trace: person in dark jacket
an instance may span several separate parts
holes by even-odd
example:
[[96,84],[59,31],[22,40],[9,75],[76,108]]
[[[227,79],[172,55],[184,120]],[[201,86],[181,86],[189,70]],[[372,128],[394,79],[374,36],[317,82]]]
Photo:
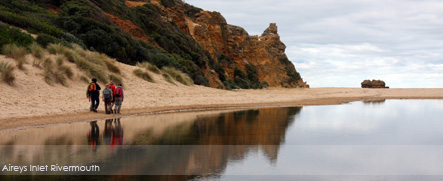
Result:
[[100,91],[101,89],[98,83],[96,78],[92,78],[92,81],[89,85],[87,91],[87,96],[90,100],[91,104],[90,109],[90,111],[97,112],[97,107],[98,109],[99,103]]

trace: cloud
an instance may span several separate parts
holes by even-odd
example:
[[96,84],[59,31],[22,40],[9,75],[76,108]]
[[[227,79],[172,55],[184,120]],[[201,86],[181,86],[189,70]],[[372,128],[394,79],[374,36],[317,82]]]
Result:
[[294,63],[304,79],[314,87],[337,86],[358,87],[363,79],[383,79],[392,87],[443,87],[439,83],[443,77],[440,73],[443,65],[443,22],[443,1],[431,0],[420,1],[410,0],[361,0],[357,1],[351,0],[282,0],[278,1],[258,0],[187,0],[186,2],[205,9],[220,12],[227,18],[228,23],[244,27],[251,35],[260,34],[267,28],[270,22],[277,22],[281,39],[287,46],[287,53],[290,60]]

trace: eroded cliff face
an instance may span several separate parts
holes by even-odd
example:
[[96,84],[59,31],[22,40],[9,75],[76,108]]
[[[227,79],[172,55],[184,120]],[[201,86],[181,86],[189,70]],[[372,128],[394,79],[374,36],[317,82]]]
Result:
[[[206,67],[222,67],[223,71],[211,69],[203,70],[204,73],[209,80],[211,87],[221,87],[218,85],[223,85],[223,79],[235,79],[234,74],[235,66],[247,74],[246,65],[255,65],[258,77],[260,82],[266,82],[272,87],[309,87],[303,81],[293,65],[288,59],[285,53],[286,46],[279,38],[277,26],[274,22],[265,30],[261,36],[251,36],[242,27],[227,24],[225,18],[218,12],[204,11],[179,1],[175,1],[177,5],[170,7],[164,7],[156,0],[151,0],[151,3],[155,4],[160,7],[169,20],[174,22],[183,31],[187,33],[191,36],[205,49],[209,52],[215,64]],[[225,73],[225,78],[219,75]]]

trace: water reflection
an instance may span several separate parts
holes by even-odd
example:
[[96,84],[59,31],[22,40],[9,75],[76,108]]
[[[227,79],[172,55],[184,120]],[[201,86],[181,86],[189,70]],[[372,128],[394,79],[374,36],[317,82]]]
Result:
[[364,104],[375,105],[380,105],[384,103],[385,103],[386,99],[371,99],[369,100],[364,100],[363,102]]
[[[395,100],[387,100],[374,103],[355,102],[350,104],[291,108],[278,108],[240,111],[217,111],[197,113],[181,113],[141,116],[84,123],[64,125],[7,132],[0,132],[0,152],[1,158],[0,163],[28,164],[74,164],[87,165],[96,164],[102,166],[103,172],[94,174],[105,174],[107,179],[139,179],[139,177],[126,175],[161,175],[148,177],[155,180],[191,179],[196,178],[237,179],[246,178],[242,175],[267,175],[266,180],[282,175],[301,180],[362,180],[381,180],[375,175],[399,175],[400,180],[424,180],[401,175],[443,175],[443,146],[443,123],[440,119],[443,115],[442,100]],[[359,177],[354,175],[368,175],[368,177]],[[91,140],[95,148],[88,145]],[[175,177],[169,175],[185,175]]]
[[[262,152],[270,163],[276,163],[280,146],[285,140],[286,129],[294,122],[293,117],[300,112],[301,107],[294,108],[279,108],[239,111],[224,111],[200,113],[182,113],[144,116],[121,119],[110,119],[102,121],[93,121],[86,124],[73,124],[0,133],[0,143],[12,145],[9,147],[0,149],[1,155],[9,157],[1,161],[5,163],[42,164],[70,164],[74,163],[84,165],[92,164],[105,165],[107,171],[99,174],[128,175],[166,175],[213,176],[220,175],[226,168],[229,162],[242,160],[250,153]],[[87,138],[83,135],[87,131]]]
[[99,145],[100,144],[99,139],[99,135],[100,133],[99,128],[97,124],[97,121],[93,121],[89,123],[91,127],[88,133],[88,143],[90,146],[91,150],[96,151],[97,149],[97,145]]
[[115,118],[117,119],[107,119],[105,122],[105,129],[103,135],[104,146],[105,145],[110,145],[112,149],[113,148],[117,145],[122,145],[123,143],[123,127],[122,129],[120,118]]

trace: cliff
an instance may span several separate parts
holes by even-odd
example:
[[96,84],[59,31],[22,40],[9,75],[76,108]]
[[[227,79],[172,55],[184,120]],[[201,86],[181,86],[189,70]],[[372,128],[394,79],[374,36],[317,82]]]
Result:
[[[0,3],[0,24],[22,28],[37,35],[36,41],[44,46],[50,43],[78,44],[84,48],[104,53],[123,63],[134,65],[138,62],[148,61],[160,68],[165,67],[174,67],[190,75],[196,84],[226,89],[241,88],[284,87],[307,87],[293,65],[288,59],[285,53],[286,46],[280,40],[276,23],[271,23],[261,36],[251,36],[243,28],[228,24],[223,16],[217,12],[204,11],[180,0],[152,0],[148,1],[98,0],[63,1],[53,0],[45,0],[37,2],[23,0],[19,1],[5,0]],[[0,42],[1,46],[6,42]]]
[[[261,36],[255,35],[251,36],[241,27],[228,24],[223,16],[218,12],[204,11],[189,5],[177,3],[178,5],[164,10],[166,15],[174,21],[183,31],[188,33],[203,47],[210,53],[212,59],[216,61],[216,66],[221,66],[224,71],[215,71],[220,78],[215,81],[223,81],[226,79],[235,79],[234,74],[234,68],[237,67],[248,75],[247,64],[252,65],[257,71],[257,75],[260,82],[267,82],[271,87],[288,86],[308,86],[302,80],[299,74],[295,69],[294,65],[289,61],[285,53],[286,46],[280,39],[277,29],[276,23],[271,23]],[[225,78],[219,74],[225,74]],[[212,82],[211,86],[215,86]],[[188,13],[193,10],[193,13]]]

